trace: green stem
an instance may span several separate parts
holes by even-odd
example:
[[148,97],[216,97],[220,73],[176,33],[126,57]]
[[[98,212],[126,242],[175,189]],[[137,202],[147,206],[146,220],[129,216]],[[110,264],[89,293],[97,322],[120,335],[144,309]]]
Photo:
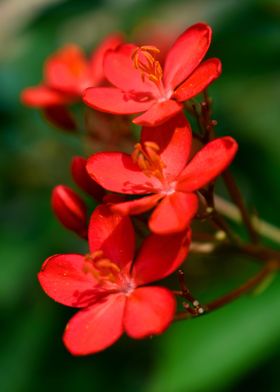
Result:
[[[242,217],[239,209],[233,204],[217,195],[214,195],[215,204],[217,211],[221,214],[237,223],[242,223]],[[253,217],[254,227],[258,234],[258,235],[263,236],[270,240],[276,242],[274,243],[280,244],[280,229],[274,226],[267,222],[262,220],[255,216]]]

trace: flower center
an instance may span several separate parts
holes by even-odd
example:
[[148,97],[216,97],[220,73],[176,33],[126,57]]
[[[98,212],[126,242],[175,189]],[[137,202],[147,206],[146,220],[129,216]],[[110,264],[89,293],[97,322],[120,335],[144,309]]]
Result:
[[134,280],[130,276],[130,275],[120,270],[119,266],[118,266],[108,258],[104,256],[104,253],[101,249],[96,251],[85,255],[83,269],[85,273],[90,273],[93,277],[99,284],[101,289],[111,292],[121,292],[128,296],[133,292],[136,286]]
[[156,59],[156,55],[160,53],[160,50],[154,46],[145,45],[137,48],[133,53],[132,56],[133,63],[135,68],[141,72],[141,77],[144,82],[146,78],[156,84],[157,87],[161,88],[162,84],[161,82],[163,74],[162,68],[160,64]]
[[91,273],[93,277],[102,283],[109,282],[113,283],[117,283],[120,273],[120,268],[108,258],[104,257],[104,254],[102,250],[98,250],[94,252],[86,255],[85,254],[84,267],[84,273]]
[[162,193],[166,195],[173,195],[171,194],[175,193],[176,182],[174,181],[172,182],[167,184],[166,188],[164,189]]
[[149,141],[143,142],[143,146],[139,143],[136,144],[133,153],[131,154],[133,162],[137,164],[138,166],[143,172],[147,177],[156,177],[159,181],[163,182],[164,180],[163,170],[166,166],[160,157],[159,153],[160,147],[156,143]]

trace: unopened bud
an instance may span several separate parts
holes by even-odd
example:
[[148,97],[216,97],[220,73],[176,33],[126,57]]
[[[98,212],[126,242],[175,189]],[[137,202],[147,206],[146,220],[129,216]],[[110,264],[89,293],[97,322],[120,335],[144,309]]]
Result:
[[77,131],[77,127],[74,119],[67,107],[61,106],[51,106],[44,108],[43,112],[47,120],[53,125],[57,128],[70,132],[75,132]]
[[227,236],[225,232],[222,230],[220,230],[215,233],[215,238],[220,241],[221,241],[225,240]]
[[72,231],[73,231],[83,238],[87,238],[87,225],[86,206],[82,199],[71,189],[63,185],[58,185],[53,189],[51,198],[51,202],[52,208],[57,218],[63,226]]
[[206,210],[207,214],[211,214],[214,210],[214,208],[209,206],[206,208]]
[[86,169],[87,160],[82,157],[77,156],[72,159],[71,170],[73,179],[80,188],[90,195],[97,201],[102,201],[105,194],[105,190],[93,179],[91,178]]

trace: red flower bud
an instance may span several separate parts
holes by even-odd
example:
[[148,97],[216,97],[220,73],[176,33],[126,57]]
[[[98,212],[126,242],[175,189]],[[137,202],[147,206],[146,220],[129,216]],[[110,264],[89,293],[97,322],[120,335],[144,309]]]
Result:
[[102,201],[105,194],[105,190],[90,177],[86,169],[87,160],[83,157],[75,156],[72,160],[71,170],[73,179],[80,188],[90,195],[97,201]]
[[52,208],[57,218],[63,226],[72,231],[73,231],[83,238],[87,238],[87,225],[86,206],[82,199],[71,189],[63,185],[58,185],[53,189],[51,198],[51,202]]
[[51,106],[44,108],[44,114],[47,120],[55,127],[66,131],[73,132],[77,131],[77,127],[74,119],[69,110],[65,107],[61,105],[59,106]]

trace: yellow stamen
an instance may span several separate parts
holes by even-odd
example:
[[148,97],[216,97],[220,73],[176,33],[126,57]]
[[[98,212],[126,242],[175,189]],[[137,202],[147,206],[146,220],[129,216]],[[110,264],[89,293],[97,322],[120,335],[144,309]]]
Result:
[[132,58],[135,68],[140,70],[142,79],[143,81],[147,78],[158,86],[160,84],[163,74],[162,68],[159,62],[155,58],[156,55],[160,53],[160,50],[154,46],[145,45],[137,48],[132,54]]
[[163,174],[163,170],[166,166],[160,157],[159,153],[160,147],[156,143],[149,141],[143,142],[143,146],[139,143],[136,144],[133,152],[131,155],[133,160],[143,172],[147,177],[156,177],[162,182],[164,178]]
[[84,273],[91,273],[93,277],[103,283],[107,281],[113,282],[113,283],[117,281],[120,272],[120,268],[108,258],[104,257],[104,254],[102,250],[98,250],[94,252],[86,255],[85,254]]

